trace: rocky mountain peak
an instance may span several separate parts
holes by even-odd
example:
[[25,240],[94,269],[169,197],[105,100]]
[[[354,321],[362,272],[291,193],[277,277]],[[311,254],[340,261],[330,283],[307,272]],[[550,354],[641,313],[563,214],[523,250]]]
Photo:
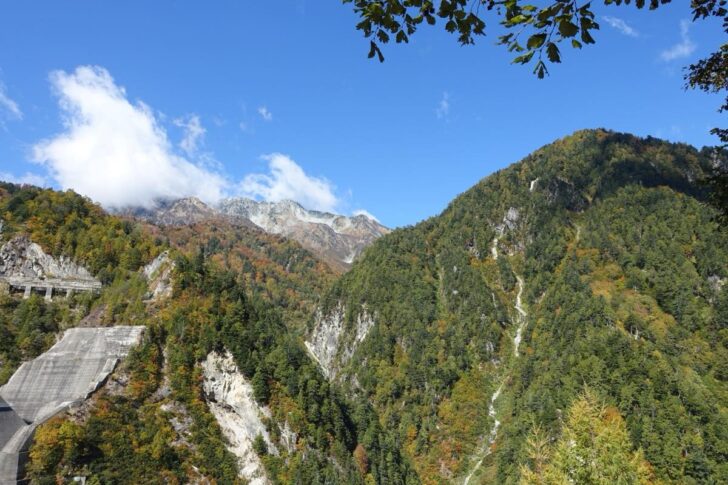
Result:
[[211,206],[194,197],[188,197],[175,200],[160,202],[156,208],[151,210],[137,209],[126,213],[144,219],[159,225],[187,225],[214,219],[222,219],[235,224],[254,226],[266,232],[292,239],[321,257],[335,268],[346,270],[361,252],[377,238],[388,233],[389,229],[367,215],[361,214],[351,217],[332,213],[306,209],[298,202],[288,199],[275,202],[259,201],[243,197],[225,199],[215,206]]
[[230,198],[222,201],[218,207],[221,213],[230,217],[244,217],[257,226],[268,232],[296,240],[309,250],[321,255],[330,263],[345,270],[363,250],[377,238],[389,232],[389,229],[383,226],[373,219],[364,215],[350,217],[316,210],[308,210],[293,200],[284,200],[276,202],[257,201],[247,198]]

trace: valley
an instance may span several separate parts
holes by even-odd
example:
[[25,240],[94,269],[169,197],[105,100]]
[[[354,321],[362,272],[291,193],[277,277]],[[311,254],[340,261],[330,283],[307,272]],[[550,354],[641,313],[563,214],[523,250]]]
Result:
[[43,391],[18,383],[29,367],[44,374],[32,379],[41,384],[55,374],[38,363],[58,354],[69,335],[140,329],[122,357],[107,349],[99,353],[117,356],[90,380],[98,385],[58,401],[37,423],[25,470],[30,483],[65,482],[82,475],[89,483],[232,483],[393,484],[720,483],[728,478],[728,340],[728,296],[723,288],[728,274],[728,236],[717,221],[701,179],[723,153],[605,130],[582,130],[543,147],[524,159],[486,177],[453,200],[444,211],[417,224],[390,231],[365,215],[347,217],[307,210],[293,202],[260,203],[248,199],[228,200],[213,208],[193,198],[170,201],[153,211],[138,209],[110,213],[75,193],[0,183],[0,279],[22,274],[42,282],[61,276],[95,282],[94,291],[45,296],[4,291],[0,298],[0,393],[10,410]]

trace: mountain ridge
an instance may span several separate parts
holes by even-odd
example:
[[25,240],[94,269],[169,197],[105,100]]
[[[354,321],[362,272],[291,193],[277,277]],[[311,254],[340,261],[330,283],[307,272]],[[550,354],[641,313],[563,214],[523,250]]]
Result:
[[187,225],[216,219],[257,228],[269,233],[293,239],[306,248],[317,254],[339,271],[345,271],[369,244],[390,230],[374,219],[363,214],[348,216],[306,209],[299,203],[288,199],[275,202],[257,201],[246,197],[227,198],[211,206],[194,197],[186,197],[179,199],[160,202],[154,209],[126,209],[123,213],[161,225]]
[[[192,225],[154,225],[107,215],[75,194],[0,185],[0,201],[9,236],[26,233],[55,257],[64,254],[84,264],[106,285],[99,296],[78,294],[68,301],[0,299],[0,350],[13,357],[12,366],[51,342],[55,330],[98,312],[109,322],[135,321],[148,325],[148,338],[111,380],[114,384],[84,405],[85,412],[62,416],[39,428],[29,470],[35,478],[89,473],[103,482],[154,482],[161,469],[173,481],[214,479],[226,484],[240,477],[286,483],[517,484],[570,483],[700,484],[728,481],[728,291],[728,234],[717,224],[700,179],[723,153],[603,130],[582,130],[543,147],[521,161],[487,176],[454,199],[441,214],[377,238],[345,274],[337,275],[297,243],[226,219],[204,219]],[[163,297],[148,300],[155,282],[148,279],[160,257],[171,264]],[[255,470],[246,475],[242,470],[250,453],[258,454]],[[314,213],[320,225],[330,229],[335,221]],[[237,422],[252,425],[249,433],[240,432]],[[206,210],[187,200],[190,211]]]
[[[723,422],[725,383],[717,383],[710,372],[722,372],[719,358],[703,368],[676,341],[695,339],[711,347],[710,355],[728,355],[719,333],[724,312],[716,302],[726,300],[725,292],[714,293],[711,281],[728,278],[726,237],[714,221],[714,211],[703,203],[706,189],[698,183],[709,171],[715,151],[603,130],[582,130],[541,148],[519,162],[489,175],[452,201],[440,215],[381,237],[323,298],[320,317],[313,322],[307,340],[310,351],[330,366],[325,370],[353,394],[367,397],[386,421],[393,422],[421,477],[433,477],[428,481],[468,479],[516,484],[531,424],[528,415],[552,436],[559,436],[557,409],[567,409],[578,393],[574,380],[596,387],[625,417],[632,441],[644,449],[658,479],[694,483],[695,477],[668,447],[677,433],[666,422],[682,419],[681,433],[699,433],[712,444],[699,449],[701,464],[712,477],[724,476],[721,454],[713,451],[725,439],[709,430]],[[700,379],[700,391],[711,411],[694,418],[688,406],[670,408],[671,418],[642,416],[637,405],[618,400],[624,385],[641,387],[642,372],[630,372],[609,353],[605,340],[629,354],[629,365],[651,370],[650,351],[664,356],[661,364],[677,370],[688,361]],[[601,371],[581,372],[585,365],[571,356],[623,375],[623,384],[606,379]],[[639,390],[640,407],[649,404],[667,413],[663,399]],[[529,314],[519,325],[520,292]],[[359,322],[364,318],[374,318],[362,339]],[[645,427],[655,430],[657,443],[645,438]],[[487,440],[494,428],[499,430],[491,446]],[[494,403],[491,399],[502,384],[507,383]],[[706,430],[700,420],[714,420]],[[649,238],[649,244],[638,244],[639,238]]]

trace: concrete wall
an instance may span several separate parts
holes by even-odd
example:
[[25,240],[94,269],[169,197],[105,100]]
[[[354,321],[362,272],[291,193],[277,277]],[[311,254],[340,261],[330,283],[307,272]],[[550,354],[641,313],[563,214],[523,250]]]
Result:
[[75,328],[67,330],[62,337],[51,349],[34,360],[24,363],[4,386],[0,387],[0,425],[3,429],[0,433],[0,484],[14,483],[22,474],[25,455],[30,445],[35,428],[54,415],[72,405],[83,401],[102,385],[119,360],[127,355],[130,349],[140,341],[144,326],[120,326],[97,328]]

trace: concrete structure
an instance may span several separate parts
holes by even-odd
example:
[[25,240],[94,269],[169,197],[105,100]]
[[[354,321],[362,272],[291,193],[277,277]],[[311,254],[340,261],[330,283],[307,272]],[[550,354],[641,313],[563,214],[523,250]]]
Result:
[[24,475],[24,466],[35,428],[53,416],[73,405],[82,402],[103,384],[121,358],[125,357],[131,348],[140,341],[144,326],[120,326],[100,328],[75,328],[67,330],[62,337],[51,349],[34,360],[24,363],[4,386],[0,387],[0,484],[17,483]]
[[34,290],[45,295],[47,301],[51,300],[54,292],[63,291],[68,295],[75,291],[100,291],[102,287],[101,282],[92,276],[86,269],[67,258],[62,256],[55,258],[45,253],[39,245],[33,242],[26,236],[21,235],[13,238],[0,247],[0,282],[10,291],[23,291],[23,298],[29,298]]
[[100,282],[91,280],[75,280],[55,278],[49,278],[45,279],[17,276],[4,276],[0,275],[0,280],[4,281],[8,286],[10,291],[22,291],[24,300],[29,298],[33,290],[42,292],[45,296],[45,301],[51,301],[53,294],[59,291],[65,292],[66,296],[70,296],[75,291],[84,292],[88,291],[99,292],[103,286]]

